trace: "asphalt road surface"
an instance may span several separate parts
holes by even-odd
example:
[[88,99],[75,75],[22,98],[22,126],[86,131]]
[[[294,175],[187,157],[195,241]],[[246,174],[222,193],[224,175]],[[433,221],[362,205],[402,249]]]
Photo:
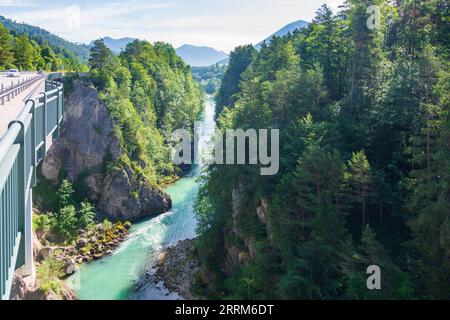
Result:
[[[24,100],[36,97],[38,95],[45,90],[45,77],[28,88],[23,92],[13,98],[9,101],[5,101],[4,105],[0,104],[0,137],[2,137],[6,131],[9,123],[13,120],[17,118],[24,106]],[[24,79],[26,80],[31,77],[36,77],[38,73],[22,73],[20,77],[16,78],[11,78],[7,77],[5,73],[0,73],[0,92],[2,83],[4,89],[10,86],[12,80],[16,84]]]

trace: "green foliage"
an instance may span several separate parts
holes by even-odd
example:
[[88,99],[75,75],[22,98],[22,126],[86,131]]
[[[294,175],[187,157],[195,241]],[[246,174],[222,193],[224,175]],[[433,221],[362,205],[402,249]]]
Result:
[[233,107],[237,99],[235,95],[239,92],[239,84],[242,78],[242,75],[255,58],[257,50],[251,45],[237,47],[232,53],[231,51],[229,63],[222,80],[220,88],[216,96],[216,113],[218,116],[224,107]]
[[[44,30],[24,24],[19,24],[0,16],[0,66],[2,69],[15,67],[22,70],[41,70],[52,71],[63,70],[86,71],[86,67],[79,55],[82,50],[76,50],[78,46],[70,43],[49,33]],[[75,53],[71,49],[75,49]]]
[[33,70],[33,58],[34,48],[29,40],[26,35],[22,35],[15,39],[14,46],[14,62],[17,67],[22,70]]
[[94,222],[95,214],[94,207],[88,202],[82,202],[79,209],[77,213],[78,225],[79,228],[84,229],[93,224]]
[[411,194],[406,205],[411,216],[409,222],[413,235],[412,244],[417,251],[417,266],[421,285],[427,298],[437,298],[449,299],[448,287],[450,275],[449,259],[450,255],[450,225],[449,198],[450,178],[449,174],[450,162],[448,155],[450,131],[450,106],[448,94],[450,87],[450,78],[448,72],[440,74],[440,80],[434,91],[440,96],[434,115],[430,115],[427,126],[415,137],[413,146],[411,150],[414,166],[410,183]]
[[[218,124],[221,129],[280,128],[280,172],[274,177],[261,177],[254,166],[210,166],[205,174],[197,204],[200,261],[202,268],[213,274],[215,281],[206,289],[210,296],[245,299],[272,298],[305,299],[379,299],[448,298],[450,261],[449,202],[449,109],[448,42],[442,38],[448,28],[448,11],[442,1],[368,1],[348,0],[337,15],[323,5],[309,27],[281,38],[275,37],[257,53],[247,47],[239,47],[231,58],[216,99]],[[382,272],[382,290],[369,291],[366,286],[366,268],[371,265],[380,265]],[[378,5],[382,12],[381,29],[367,29],[369,4]],[[237,252],[246,259],[230,262]],[[255,252],[253,241],[266,244]]]
[[25,34],[30,39],[41,45],[48,45],[57,55],[66,60],[72,62],[73,66],[81,67],[82,63],[87,61],[89,54],[89,45],[80,45],[69,42],[47,31],[40,28],[23,23],[18,23],[0,16],[0,23],[4,25],[15,36]]
[[216,93],[219,89],[227,66],[223,65],[216,64],[208,67],[191,67],[192,75],[193,79],[202,86],[206,93],[211,95]]
[[33,230],[36,231],[40,230],[43,233],[45,233],[50,230],[51,226],[51,220],[48,214],[40,214],[38,215],[33,215]]
[[119,57],[114,57],[101,40],[97,40],[92,48],[90,61],[91,71],[91,78],[101,93],[102,99],[106,102],[109,111],[115,122],[115,133],[120,141],[125,153],[118,162],[107,166],[112,170],[117,170],[124,166],[130,167],[139,179],[147,182],[154,186],[163,185],[167,180],[177,175],[180,171],[172,164],[171,157],[170,139],[173,130],[184,128],[192,131],[194,121],[198,119],[203,107],[203,96],[199,88],[192,79],[189,68],[176,54],[174,49],[169,45],[162,43],[151,44],[145,41],[135,41],[129,44]]
[[74,203],[73,196],[74,191],[72,183],[67,179],[64,179],[59,187],[59,188],[56,194],[57,202],[59,210],[60,209],[65,207]]
[[50,230],[55,233],[55,234],[60,241],[64,243],[69,243],[76,238],[79,229],[84,229],[88,228],[94,224],[96,215],[94,206],[86,200],[79,203],[75,201],[73,184],[68,179],[63,179],[56,193],[55,200],[53,201],[52,208],[55,212],[54,213],[42,214],[34,217],[34,223],[36,230],[40,230],[40,232],[45,233]]
[[60,209],[58,213],[55,216],[55,224],[53,229],[57,235],[60,239],[64,239],[65,241],[69,241],[73,238],[77,231],[77,226],[78,224],[76,208],[72,205],[68,205]]
[[39,290],[47,294],[51,291],[59,295],[62,284],[60,278],[64,276],[63,267],[62,262],[53,257],[48,257],[42,264],[37,267],[37,276],[39,280]]
[[369,163],[363,150],[359,152],[353,153],[352,159],[349,160],[348,165],[347,183],[349,187],[350,197],[352,202],[361,205],[362,229],[364,229],[367,223],[366,218],[367,204],[369,195],[371,192],[372,180],[372,175]]
[[0,68],[9,68],[12,64],[14,60],[14,57],[12,49],[12,38],[9,33],[7,29],[0,22]]

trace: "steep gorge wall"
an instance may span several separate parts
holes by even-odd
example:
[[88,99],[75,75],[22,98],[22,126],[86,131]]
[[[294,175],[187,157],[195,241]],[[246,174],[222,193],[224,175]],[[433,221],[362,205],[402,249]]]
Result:
[[231,202],[232,202],[230,214],[230,227],[224,238],[224,247],[226,254],[223,264],[223,270],[226,274],[230,275],[237,269],[245,265],[248,261],[257,257],[258,253],[256,242],[255,235],[243,229],[240,220],[250,220],[258,224],[264,229],[268,236],[269,241],[271,242],[271,228],[268,217],[268,202],[264,199],[259,199],[254,207],[248,203],[246,198],[241,195],[244,193],[242,186],[238,186],[231,190]]
[[[44,160],[42,168],[43,176],[53,184],[57,184],[62,169],[69,179],[74,182],[81,180],[88,190],[88,196],[96,205],[99,215],[115,220],[135,220],[156,215],[168,211],[171,207],[171,199],[166,193],[151,185],[143,178],[136,175],[131,168],[119,161],[124,151],[114,132],[114,121],[108,113],[107,107],[99,98],[98,91],[83,80],[79,79],[74,81],[72,92],[66,96],[65,105],[64,123],[61,136],[52,146]],[[115,163],[114,168],[108,168],[108,163]]]

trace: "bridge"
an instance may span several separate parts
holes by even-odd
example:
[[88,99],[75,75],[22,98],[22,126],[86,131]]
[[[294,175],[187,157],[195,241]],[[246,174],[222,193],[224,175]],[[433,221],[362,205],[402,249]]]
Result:
[[[59,136],[63,117],[64,105],[63,85],[59,82],[51,81],[43,75],[30,75],[22,81],[18,79],[9,86],[0,92],[0,257],[0,297],[2,301],[9,298],[14,273],[18,270],[23,276],[34,276],[32,216],[32,189],[36,183],[36,168],[43,159],[53,140]],[[2,103],[2,97],[6,94],[10,96]],[[6,81],[0,75],[0,90],[2,81]]]

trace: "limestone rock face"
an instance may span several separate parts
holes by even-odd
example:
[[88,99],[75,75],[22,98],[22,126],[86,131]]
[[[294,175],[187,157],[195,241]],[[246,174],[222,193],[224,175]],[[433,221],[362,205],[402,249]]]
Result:
[[107,177],[104,181],[104,189],[103,196],[99,204],[99,209],[103,212],[107,212],[109,217],[115,220],[129,220],[133,221],[143,217],[143,214],[154,215],[161,214],[171,209],[171,200],[165,193],[155,188],[152,188],[148,185],[141,186],[135,196],[130,196],[137,185],[130,171],[125,170],[121,170]]
[[77,296],[74,290],[71,289],[64,284],[61,286],[59,294],[58,294],[51,290],[44,292],[40,290],[37,283],[33,284],[29,283],[26,283],[30,281],[24,279],[18,270],[15,272],[12,285],[10,296],[10,300],[77,300]]
[[89,180],[92,184],[89,186],[96,191],[100,191],[103,165],[106,156],[110,155],[113,159],[120,157],[122,150],[119,142],[113,133],[113,123],[111,118],[108,114],[106,106],[99,100],[96,88],[86,86],[82,81],[76,81],[74,85],[74,90],[70,95],[66,96],[65,105],[64,122],[61,137],[55,141],[48,153],[43,164],[42,172],[46,178],[56,183],[58,178],[59,172],[64,164],[64,169],[72,180],[77,179],[79,175],[87,170],[94,179]]
[[60,138],[55,141],[46,155],[42,167],[42,172],[45,178],[56,184],[61,170],[65,171],[70,180],[75,181],[82,179],[89,190],[90,200],[97,204],[98,214],[114,220],[134,220],[159,214],[171,209],[171,198],[163,191],[150,187],[148,183],[138,182],[131,169],[126,167],[108,173],[105,169],[105,162],[119,159],[123,151],[119,141],[114,133],[114,123],[108,112],[106,105],[100,100],[96,89],[87,85],[83,80],[75,80],[73,92],[66,96],[63,127]]
[[[244,210],[246,198],[242,196],[245,192],[243,185],[237,185],[231,192],[231,210],[230,215],[231,223],[230,234],[225,238],[224,245],[226,254],[223,261],[223,271],[230,276],[237,268],[246,264],[250,259],[254,259],[259,254],[255,242],[254,235],[246,235],[241,228],[239,221],[239,216],[244,215],[249,216],[254,214],[256,218],[267,231],[270,241],[272,241],[271,229],[268,214],[268,201],[264,199],[260,199],[259,202],[254,211]],[[235,241],[238,238],[240,242],[240,246],[236,246]]]

